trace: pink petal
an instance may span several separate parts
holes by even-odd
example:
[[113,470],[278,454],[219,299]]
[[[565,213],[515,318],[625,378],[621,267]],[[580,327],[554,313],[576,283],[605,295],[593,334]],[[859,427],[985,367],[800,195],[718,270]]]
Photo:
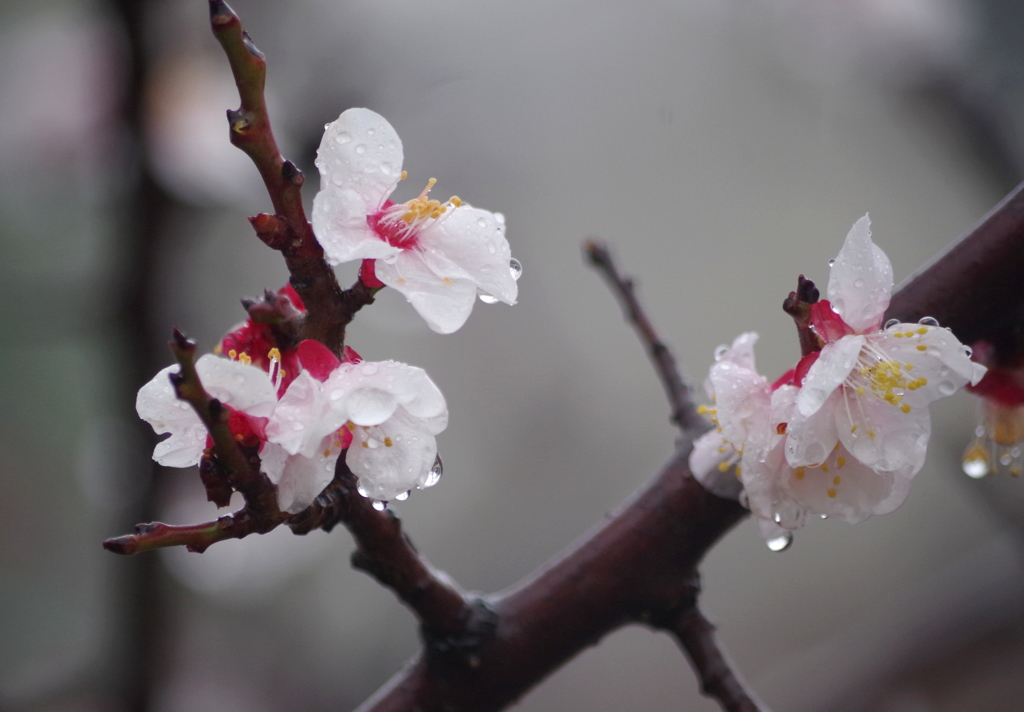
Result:
[[314,340],[304,340],[297,346],[301,366],[320,382],[325,382],[332,372],[341,365],[341,361],[324,345]]

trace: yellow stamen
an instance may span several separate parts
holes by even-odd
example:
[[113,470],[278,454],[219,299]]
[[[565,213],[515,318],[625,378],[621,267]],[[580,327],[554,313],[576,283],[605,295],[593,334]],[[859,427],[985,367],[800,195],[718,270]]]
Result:
[[837,486],[841,483],[841,477],[837,475],[833,479],[833,484]]
[[904,413],[908,413],[911,411],[911,407],[908,403],[903,403],[901,406],[901,411]]
[[367,441],[363,441],[360,445],[364,448],[369,448],[368,442]]
[[278,348],[274,347],[268,353],[268,359],[276,361],[281,361],[281,354]]
[[827,494],[829,498],[834,498],[837,496],[837,492],[835,489],[831,488],[827,490]]
[[920,344],[915,348],[920,351],[926,351],[928,347],[923,344]]
[[875,438],[875,434],[874,431],[870,430],[866,431],[868,432],[869,438],[873,439]]
[[830,467],[826,464],[822,464],[821,467],[822,471],[826,473],[830,471]]
[[393,442],[391,438],[389,437],[385,437],[384,440],[384,445],[387,447],[391,447],[393,446]]
[[236,360],[237,358],[237,351],[233,349],[229,350],[228,355],[231,360]]
[[806,467],[799,467],[795,469],[795,475],[796,479],[800,480],[804,479]]
[[213,349],[213,353],[216,355],[220,355],[222,352],[222,346],[221,344],[217,344]]
[[408,177],[408,172],[404,170],[403,170],[400,176],[400,180],[406,180]]
[[730,463],[722,461],[724,462],[719,463],[718,468],[719,471],[724,473],[725,472],[729,469],[729,464]]
[[836,463],[838,468],[842,468],[845,465],[846,461],[845,457],[841,456],[839,458],[838,456]]
[[244,353],[239,354],[238,361],[246,365],[251,365],[252,359],[248,354],[243,352]]
[[928,331],[929,330],[925,327],[920,327],[917,331],[918,334],[923,335],[927,333]]

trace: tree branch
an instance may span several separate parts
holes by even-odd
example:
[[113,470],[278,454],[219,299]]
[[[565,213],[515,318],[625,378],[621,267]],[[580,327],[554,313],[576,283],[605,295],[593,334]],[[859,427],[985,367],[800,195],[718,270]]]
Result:
[[671,409],[671,419],[684,433],[690,430],[702,432],[708,428],[707,422],[698,414],[690,396],[690,389],[681,378],[673,355],[664,343],[660,340],[635,295],[635,285],[632,278],[620,276],[606,245],[596,240],[586,240],[584,244],[584,251],[588,260],[607,280],[614,294],[619,300],[629,321],[634,325],[662,383]]
[[967,345],[986,340],[994,346],[1000,363],[1012,364],[1024,356],[1024,291],[1021,286],[1024,269],[1024,184],[1021,184],[964,235],[901,283],[893,295],[886,317],[910,323],[926,316],[934,317]]
[[237,14],[222,0],[209,0],[211,24],[214,35],[225,50],[241,100],[240,109],[227,111],[231,143],[250,156],[263,179],[275,211],[273,215],[262,213],[250,219],[258,237],[270,247],[281,252],[291,275],[290,281],[305,303],[307,313],[300,330],[302,338],[318,340],[340,357],[344,345],[345,329],[360,308],[372,302],[374,291],[358,282],[357,289],[342,291],[306,217],[301,196],[304,175],[294,164],[281,156],[271,127],[264,96],[266,60],[243,28]]

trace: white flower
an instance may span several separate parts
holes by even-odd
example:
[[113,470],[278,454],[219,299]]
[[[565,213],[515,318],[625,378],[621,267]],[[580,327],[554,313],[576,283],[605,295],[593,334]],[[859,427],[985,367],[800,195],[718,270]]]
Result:
[[314,199],[312,220],[315,234],[332,265],[360,259],[378,260],[373,267],[378,280],[402,293],[436,333],[452,333],[465,324],[477,296],[514,305],[517,295],[518,262],[512,270],[503,216],[471,207],[455,197],[444,203],[426,197],[434,182],[432,178],[421,195],[405,203],[393,204],[388,198],[402,178],[403,148],[397,133],[384,118],[366,108],[349,109],[326,128],[316,162],[321,174],[321,190]]
[[435,436],[446,428],[448,415],[443,395],[422,369],[391,361],[380,362],[340,363],[320,380],[304,370],[288,388],[266,428],[269,442],[280,446],[288,455],[323,459],[319,465],[296,473],[292,487],[299,501],[291,506],[308,507],[304,493],[314,496],[333,478],[333,467],[327,472],[327,466],[343,447],[348,447],[346,463],[359,480],[360,494],[378,500],[391,500],[414,488],[428,486],[437,453]]
[[[139,416],[151,424],[157,434],[170,433],[170,437],[158,443],[154,449],[153,460],[166,467],[188,467],[199,463],[207,441],[207,430],[189,404],[177,398],[169,379],[170,374],[179,372],[180,367],[176,364],[163,369],[138,392],[136,406]],[[260,368],[207,354],[196,361],[196,371],[207,393],[224,404],[255,418],[268,418],[277,403],[276,389],[269,375]]]
[[826,461],[839,443],[859,461],[872,470],[907,477],[915,475],[923,465],[930,429],[928,403],[956,392],[966,384],[979,382],[986,368],[971,361],[965,348],[949,330],[939,328],[934,319],[923,319],[920,324],[889,323],[883,330],[881,323],[893,283],[892,268],[886,255],[871,242],[869,218],[865,216],[854,225],[834,263],[828,289],[828,299],[811,306],[811,325],[824,344],[816,361],[810,366],[796,399],[792,418],[787,424],[786,458],[792,467],[817,466]]
[[786,423],[793,419],[799,388],[790,385],[773,386],[755,370],[753,347],[758,335],[747,333],[739,336],[730,348],[720,347],[705,386],[716,407],[701,410],[710,414],[717,427],[698,440],[690,457],[690,468],[696,478],[715,495],[741,500],[756,517],[761,535],[767,541],[775,540],[792,530],[802,527],[810,514],[824,515],[855,523],[872,515],[890,512],[901,504],[909,489],[909,478],[898,478],[893,473],[877,472],[861,464],[838,443],[817,467],[791,467],[785,458]]

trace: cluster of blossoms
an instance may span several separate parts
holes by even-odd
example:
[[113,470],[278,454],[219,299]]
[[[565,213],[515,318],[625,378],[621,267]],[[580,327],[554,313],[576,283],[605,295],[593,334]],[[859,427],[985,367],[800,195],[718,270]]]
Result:
[[907,496],[911,479],[923,466],[931,427],[928,404],[982,379],[986,367],[971,361],[969,349],[929,317],[916,324],[882,322],[893,284],[892,267],[886,255],[871,240],[867,215],[854,225],[833,264],[826,299],[810,305],[810,325],[821,349],[804,356],[795,368],[773,383],[756,372],[753,349],[757,334],[741,334],[730,347],[720,347],[705,386],[714,406],[704,409],[717,427],[697,441],[689,463],[694,474],[711,492],[743,501],[757,518],[761,533],[772,549],[783,549],[811,514],[856,522],[897,509]]
[[[277,487],[280,510],[294,514],[306,508],[333,478],[338,459],[344,451],[348,468],[358,477],[360,494],[380,502],[405,498],[411,489],[433,486],[441,476],[435,436],[447,426],[448,412],[443,395],[422,369],[393,361],[366,362],[347,346],[341,360],[316,340],[291,343],[275,325],[302,316],[304,306],[298,294],[288,286],[259,304],[249,306],[250,318],[226,335],[214,353],[197,359],[196,370],[204,389],[230,411],[228,425],[237,441],[259,455],[262,470]],[[390,285],[402,293],[435,332],[452,333],[465,323],[476,301],[515,303],[521,266],[511,258],[502,216],[473,208],[454,196],[444,204],[426,197],[434,178],[417,198],[398,204],[388,198],[404,174],[402,144],[393,128],[382,117],[366,109],[350,109],[327,127],[316,160],[321,173],[321,190],[314,200],[313,229],[331,264],[362,259],[361,280],[372,289]],[[156,446],[153,458],[164,466],[188,467],[214,456],[212,440],[192,407],[177,398],[169,377],[180,370],[176,364],[160,371],[137,395],[137,412],[160,434],[170,435]]]

